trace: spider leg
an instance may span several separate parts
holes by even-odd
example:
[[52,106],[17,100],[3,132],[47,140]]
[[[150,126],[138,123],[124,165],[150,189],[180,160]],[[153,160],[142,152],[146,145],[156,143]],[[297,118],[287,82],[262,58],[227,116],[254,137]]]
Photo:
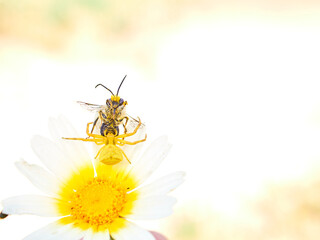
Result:
[[119,135],[116,137],[123,138],[127,137],[132,136],[137,133],[138,130],[142,123],[141,122],[140,118],[137,119],[139,119],[139,123],[136,127],[132,133],[127,133],[125,134]]
[[140,143],[146,141],[147,137],[147,135],[145,135],[145,138],[137,141],[132,142],[123,140],[121,139],[117,139],[119,145],[123,145],[126,144],[130,145],[134,145],[138,143]]
[[119,148],[122,153],[128,162],[131,164],[130,160],[128,158],[122,149]]

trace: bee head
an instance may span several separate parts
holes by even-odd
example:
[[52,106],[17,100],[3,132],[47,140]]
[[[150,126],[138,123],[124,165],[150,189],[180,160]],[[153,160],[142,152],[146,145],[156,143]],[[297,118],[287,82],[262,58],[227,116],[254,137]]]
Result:
[[121,98],[118,96],[121,86],[125,79],[127,75],[125,75],[125,76],[120,84],[118,88],[116,96],[109,88],[108,88],[101,84],[96,85],[96,87],[100,85],[101,86],[108,90],[112,95],[111,98],[107,99],[106,101],[106,105],[110,107],[116,108],[123,105],[123,106],[127,105],[127,101],[125,101]]
[[125,106],[127,105],[127,101],[124,101],[123,99],[116,95],[112,95],[111,98],[107,99],[106,104],[109,108],[110,107],[116,108],[120,106]]

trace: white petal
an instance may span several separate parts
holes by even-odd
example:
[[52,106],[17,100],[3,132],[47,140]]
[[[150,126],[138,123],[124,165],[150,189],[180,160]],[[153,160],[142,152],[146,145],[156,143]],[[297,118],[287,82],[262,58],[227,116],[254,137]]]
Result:
[[93,234],[93,240],[110,240],[110,236],[108,230],[104,231],[106,232],[98,232]]
[[[49,119],[49,129],[53,138],[57,141],[57,143],[62,150],[69,159],[69,161],[73,161],[74,165],[80,167],[90,162],[90,157],[83,142],[79,140],[70,140],[62,139],[62,137],[68,137],[70,138],[81,137],[76,131],[70,123],[64,117],[60,116],[58,119],[52,118]],[[86,126],[84,125],[83,133],[85,134],[85,131]],[[81,136],[84,137],[88,137],[85,135]]]
[[77,240],[81,239],[84,235],[85,233],[81,230],[77,228],[74,228],[72,224],[64,225],[60,223],[57,221],[46,226],[32,233],[23,239],[24,240]]
[[81,229],[73,227],[72,224],[70,224],[65,226],[64,226],[58,234],[54,235],[52,239],[55,240],[69,240],[73,239],[77,240],[82,238],[84,233],[83,232]]
[[85,234],[81,240],[110,240],[110,236],[108,230],[101,232],[94,232],[93,230],[89,229],[87,230],[86,230]]
[[2,203],[3,207],[3,211],[2,212],[6,214],[31,214],[48,217],[55,216],[60,216],[60,215],[56,208],[58,201],[57,199],[52,198],[43,196],[31,195],[22,195],[20,196],[13,197],[3,200]]
[[55,195],[59,189],[60,184],[56,178],[50,173],[41,167],[33,164],[29,164],[25,161],[21,160],[21,161],[15,163],[15,165],[20,172],[27,178],[31,181],[32,184],[44,192],[53,195]]
[[93,240],[94,239],[93,236],[94,238],[93,231],[91,229],[87,229],[89,230],[86,230],[84,235],[82,239],[81,237],[81,240]]
[[150,184],[144,186],[136,190],[137,191],[139,192],[139,196],[146,197],[146,196],[157,195],[164,195],[175,189],[177,187],[184,182],[185,173],[183,172],[176,172],[171,174],[170,174],[163,177],[157,180]]
[[168,196],[150,196],[150,197],[139,199],[134,202],[134,205],[132,211],[131,209],[131,214],[124,216],[122,216],[130,219],[143,220],[152,219],[156,219],[164,217],[171,215],[173,210],[172,209],[173,205],[176,203],[176,199],[172,197]]
[[40,159],[51,172],[55,174],[58,178],[63,180],[64,179],[70,176],[71,173],[77,171],[77,169],[61,150],[52,142],[48,139],[40,136],[34,136],[32,140],[31,141],[31,145],[34,151]]
[[153,142],[151,144],[138,161],[134,166],[129,174],[133,174],[140,183],[147,179],[158,167],[167,155],[171,147],[171,145],[169,144],[166,136],[162,136],[157,139]]
[[124,221],[126,222],[126,226],[120,229],[116,232],[114,232],[110,233],[113,239],[118,240],[155,240],[154,236],[149,232],[128,221]]

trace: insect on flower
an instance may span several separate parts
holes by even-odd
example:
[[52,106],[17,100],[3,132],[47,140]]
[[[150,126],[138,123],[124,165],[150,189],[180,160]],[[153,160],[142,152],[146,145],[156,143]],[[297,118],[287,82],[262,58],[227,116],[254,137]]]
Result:
[[146,134],[144,139],[143,139],[132,142],[124,140],[124,138],[135,135],[138,130],[141,124],[142,124],[140,118],[138,124],[132,133],[127,133],[119,135],[114,135],[113,133],[107,132],[109,130],[107,129],[104,130],[103,134],[99,135],[97,134],[93,134],[89,132],[90,124],[94,124],[92,122],[87,124],[86,132],[89,138],[62,138],[69,140],[78,140],[85,141],[94,142],[98,145],[104,145],[98,152],[95,158],[101,162],[107,165],[113,165],[123,161],[123,155],[130,164],[132,164],[122,149],[116,145],[122,146],[126,144],[133,145],[146,141],[147,136]]
[[121,82],[119,86],[116,95],[108,88],[101,84],[96,85],[96,87],[101,86],[108,90],[112,94],[110,98],[106,100],[106,105],[99,105],[82,102],[78,101],[79,104],[85,108],[90,111],[94,111],[98,113],[98,115],[93,123],[91,131],[92,134],[96,126],[99,126],[100,134],[105,137],[109,132],[116,136],[119,135],[119,126],[122,124],[125,134],[127,131],[127,125],[129,121],[131,125],[135,125],[139,124],[140,127],[144,126],[139,121],[131,117],[126,113],[125,108],[127,104],[127,101],[125,101],[118,95],[121,87],[127,75],[126,75]]
[[[51,223],[23,238],[25,240],[80,240],[99,240],[122,239],[155,240],[154,235],[137,225],[133,221],[156,219],[168,216],[172,213],[176,199],[168,194],[184,181],[184,172],[174,172],[148,184],[143,184],[158,167],[167,155],[171,147],[166,136],[160,137],[150,144],[144,153],[140,154],[138,158],[132,158],[137,163],[133,166],[128,164],[122,168],[117,168],[97,162],[92,164],[89,154],[85,149],[81,141],[70,141],[68,145],[62,141],[55,142],[40,136],[35,136],[31,143],[33,149],[44,165],[44,167],[22,161],[16,162],[15,166],[36,187],[46,195],[34,195],[30,194],[10,197],[1,201],[3,215],[30,214],[45,217],[57,217],[56,221]],[[56,138],[64,131],[71,135],[77,135],[70,124],[64,121],[52,119],[50,123],[52,135]]]

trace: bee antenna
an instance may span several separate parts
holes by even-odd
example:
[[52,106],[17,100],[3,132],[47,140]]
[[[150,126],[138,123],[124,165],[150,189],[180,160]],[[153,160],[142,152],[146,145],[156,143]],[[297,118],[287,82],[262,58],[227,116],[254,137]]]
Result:
[[117,92],[117,97],[122,84],[127,76],[126,74],[125,76],[120,84],[118,89]]
[[101,86],[105,88],[106,89],[111,92],[112,95],[114,95],[112,91],[108,88],[106,87],[102,84],[98,84],[94,87],[97,88],[99,86]]

